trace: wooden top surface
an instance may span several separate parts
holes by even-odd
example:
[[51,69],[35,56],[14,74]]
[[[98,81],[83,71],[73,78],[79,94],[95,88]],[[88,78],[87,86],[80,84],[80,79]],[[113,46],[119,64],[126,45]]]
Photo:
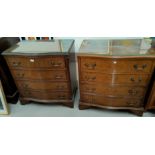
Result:
[[83,41],[79,51],[77,55],[90,55],[107,56],[144,56],[155,57],[155,49],[152,49],[151,46],[151,40],[147,39],[124,39],[120,40],[85,40]]
[[58,54],[63,55],[67,55],[70,50],[71,47],[74,41],[75,40],[63,39],[65,40],[60,40],[44,41],[24,41],[20,42],[14,46],[3,52],[3,55],[54,55]]

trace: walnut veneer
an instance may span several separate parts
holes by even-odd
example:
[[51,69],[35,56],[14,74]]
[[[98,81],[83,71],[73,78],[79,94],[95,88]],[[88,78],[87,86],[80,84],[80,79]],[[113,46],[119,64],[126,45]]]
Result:
[[145,96],[148,89],[148,85],[153,73],[155,60],[155,53],[149,50],[150,48],[149,44],[146,40],[134,39],[132,40],[84,40],[79,51],[78,56],[79,79],[80,93],[80,101],[79,108],[84,109],[92,107],[97,107],[113,109],[127,109],[140,116],[143,114],[145,104],[144,101]]
[[15,82],[20,94],[20,100],[23,105],[31,101],[34,101],[44,103],[61,103],[70,107],[73,107],[74,96],[76,91],[76,73],[75,60],[74,41],[72,40],[55,40],[51,41],[24,41],[8,50],[6,50],[3,54],[14,78]]

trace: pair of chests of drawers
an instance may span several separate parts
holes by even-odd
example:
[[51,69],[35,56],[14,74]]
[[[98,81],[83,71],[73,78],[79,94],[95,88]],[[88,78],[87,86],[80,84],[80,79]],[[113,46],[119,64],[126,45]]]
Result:
[[80,97],[81,102],[99,104],[110,106],[127,107],[125,106],[134,107],[138,107],[142,106],[142,104],[147,88],[152,72],[153,65],[153,61],[149,59],[136,59],[128,58],[130,59],[104,58],[96,58],[80,57],[78,58],[80,77],[80,91],[81,99]]
[[33,98],[51,100],[53,99],[60,100],[70,99],[71,96],[70,91],[70,85],[68,71],[68,65],[65,56],[33,56],[35,57],[27,56],[7,56],[6,59],[15,81],[18,88],[22,97]]

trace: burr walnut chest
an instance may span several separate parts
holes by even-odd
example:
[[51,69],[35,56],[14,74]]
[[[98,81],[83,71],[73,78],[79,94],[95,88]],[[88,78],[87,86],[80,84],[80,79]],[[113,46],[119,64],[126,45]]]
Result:
[[61,103],[70,107],[73,107],[74,95],[76,91],[76,72],[75,61],[74,40],[53,40],[51,41],[24,41],[17,44],[13,47],[5,51],[3,54],[6,60],[14,79],[20,94],[20,100],[21,104],[25,104],[30,101],[33,101],[45,103]]
[[149,40],[133,39],[127,40],[84,40],[79,51],[77,55],[78,57],[79,78],[80,96],[80,102],[79,106],[80,110],[92,107],[97,107],[113,109],[124,109],[129,110],[134,113],[138,115],[142,115],[144,110],[144,100],[146,93],[148,89],[148,85],[153,73],[155,61],[155,55],[154,51],[150,50],[151,46]]

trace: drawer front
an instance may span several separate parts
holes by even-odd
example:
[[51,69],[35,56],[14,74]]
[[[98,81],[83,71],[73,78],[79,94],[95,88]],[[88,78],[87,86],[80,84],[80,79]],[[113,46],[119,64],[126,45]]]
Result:
[[55,57],[51,56],[47,57],[43,56],[37,57],[24,57],[24,56],[22,57],[18,56],[10,57],[6,56],[8,57],[5,57],[9,66],[12,68],[46,68],[61,69],[65,68],[65,58],[63,57]]
[[87,103],[93,103],[93,95],[81,94],[80,97],[80,101]]
[[144,87],[133,87],[129,86],[131,87],[123,86],[112,86],[100,85],[102,84],[98,85],[81,84],[81,91],[85,93],[100,94],[104,96],[122,96],[135,97],[139,97],[143,98],[145,94],[146,91]]
[[107,84],[121,84],[125,85],[123,84],[138,85],[145,85],[143,86],[147,85],[150,78],[150,75],[141,75],[143,74],[139,75],[133,74],[129,75],[121,74],[116,75],[114,74],[103,74],[86,72],[84,73],[85,72],[81,73],[80,80],[84,82],[96,83]]
[[54,71],[50,70],[22,70],[19,69],[15,70],[11,70],[12,73],[15,79],[19,79],[20,81],[20,79],[35,80],[47,80],[62,81],[68,81],[67,72],[68,71],[60,71],[52,70]]
[[138,108],[143,106],[142,101],[141,99],[125,98],[118,98],[112,97],[114,98],[100,96],[96,96],[83,94],[81,96],[81,101],[86,103],[90,103],[91,104],[104,106],[111,107],[133,107]]
[[32,81],[19,81],[18,80],[17,85],[19,89],[29,89],[36,90],[45,91],[49,90],[54,91],[70,91],[69,86],[69,84],[68,83],[60,82],[59,83],[55,82],[54,83],[52,82],[48,82]]
[[40,100],[67,100],[71,99],[71,95],[70,93],[60,92],[55,93],[51,92],[44,92],[34,91],[30,91],[26,90],[28,91],[21,91],[20,93],[22,97],[28,98],[32,98]]
[[150,73],[152,72],[152,68],[153,62],[150,60],[125,60],[111,59],[93,58],[81,58],[81,69],[84,71],[92,71],[96,72],[111,73],[132,73],[136,74],[143,73]]

